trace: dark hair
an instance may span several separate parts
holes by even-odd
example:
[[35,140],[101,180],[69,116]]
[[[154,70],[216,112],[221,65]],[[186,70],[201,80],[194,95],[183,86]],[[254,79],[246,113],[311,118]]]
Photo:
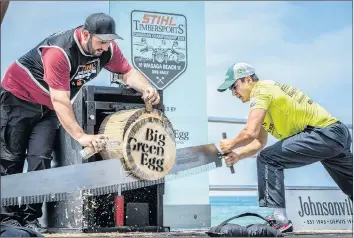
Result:
[[[256,74],[253,74],[249,76],[251,77],[253,82],[255,82],[259,80]],[[242,84],[245,80],[245,77],[238,79],[241,80]]]

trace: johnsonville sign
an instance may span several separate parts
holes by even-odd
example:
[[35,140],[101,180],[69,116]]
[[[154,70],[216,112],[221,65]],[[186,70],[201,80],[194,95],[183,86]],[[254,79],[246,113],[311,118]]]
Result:
[[350,199],[344,199],[344,201],[325,202],[313,201],[309,195],[305,201],[302,196],[298,196],[299,204],[300,208],[298,212],[300,216],[300,217],[309,216],[340,216],[344,215],[352,216],[353,214],[353,207]]
[[286,205],[288,218],[294,223],[294,230],[351,230],[353,221],[353,204],[349,198],[339,190],[286,190]]

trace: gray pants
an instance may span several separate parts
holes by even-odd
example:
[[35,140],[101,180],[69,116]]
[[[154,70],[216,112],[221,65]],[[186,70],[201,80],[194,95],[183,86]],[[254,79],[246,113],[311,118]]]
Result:
[[311,164],[320,161],[330,175],[342,191],[352,200],[353,194],[353,156],[350,148],[352,141],[349,129],[343,124],[339,122],[325,128],[313,127],[307,127],[304,131],[293,136],[278,142],[262,150],[257,158],[259,207],[285,208],[284,169],[296,168]]

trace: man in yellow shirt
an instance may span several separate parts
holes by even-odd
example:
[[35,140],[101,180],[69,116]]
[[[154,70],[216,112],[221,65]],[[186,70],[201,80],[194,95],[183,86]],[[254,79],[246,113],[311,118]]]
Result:
[[[248,158],[260,151],[257,157],[258,186],[259,206],[264,207],[274,208],[274,214],[266,218],[273,221],[273,227],[282,232],[292,231],[292,223],[287,217],[285,207],[285,194],[283,169],[297,168],[317,162],[321,162],[329,174],[344,193],[352,200],[353,194],[353,156],[350,148],[352,141],[349,129],[336,118],[329,114],[325,109],[299,90],[291,86],[269,80],[259,80],[253,67],[245,63],[238,63],[233,65],[227,70],[225,82],[217,89],[220,93],[230,88],[232,95],[240,99],[243,103],[250,102],[250,111],[246,125],[234,139],[224,139],[220,141],[220,150],[226,154],[225,159],[227,166],[230,167],[242,159]],[[280,140],[276,143],[265,148],[268,133]],[[244,147],[236,152],[232,150],[240,147]]]

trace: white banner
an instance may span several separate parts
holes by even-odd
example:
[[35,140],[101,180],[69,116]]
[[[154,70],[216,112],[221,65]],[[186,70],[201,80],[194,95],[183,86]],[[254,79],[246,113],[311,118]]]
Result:
[[292,222],[294,226],[294,230],[348,230],[352,230],[353,216],[353,205],[350,199],[340,190],[286,190],[286,204],[288,217]]
[[[125,40],[117,40],[119,46],[125,56],[133,66],[143,74],[157,88],[163,90],[163,102],[165,109],[165,113],[171,122],[176,136],[177,148],[195,146],[208,143],[208,135],[206,65],[205,15],[204,2],[200,1],[190,2],[185,1],[173,2],[152,2],[110,1],[110,14],[116,21],[117,33],[122,36]],[[209,173],[200,173],[195,175],[165,183],[164,205],[197,204],[209,204]]]

